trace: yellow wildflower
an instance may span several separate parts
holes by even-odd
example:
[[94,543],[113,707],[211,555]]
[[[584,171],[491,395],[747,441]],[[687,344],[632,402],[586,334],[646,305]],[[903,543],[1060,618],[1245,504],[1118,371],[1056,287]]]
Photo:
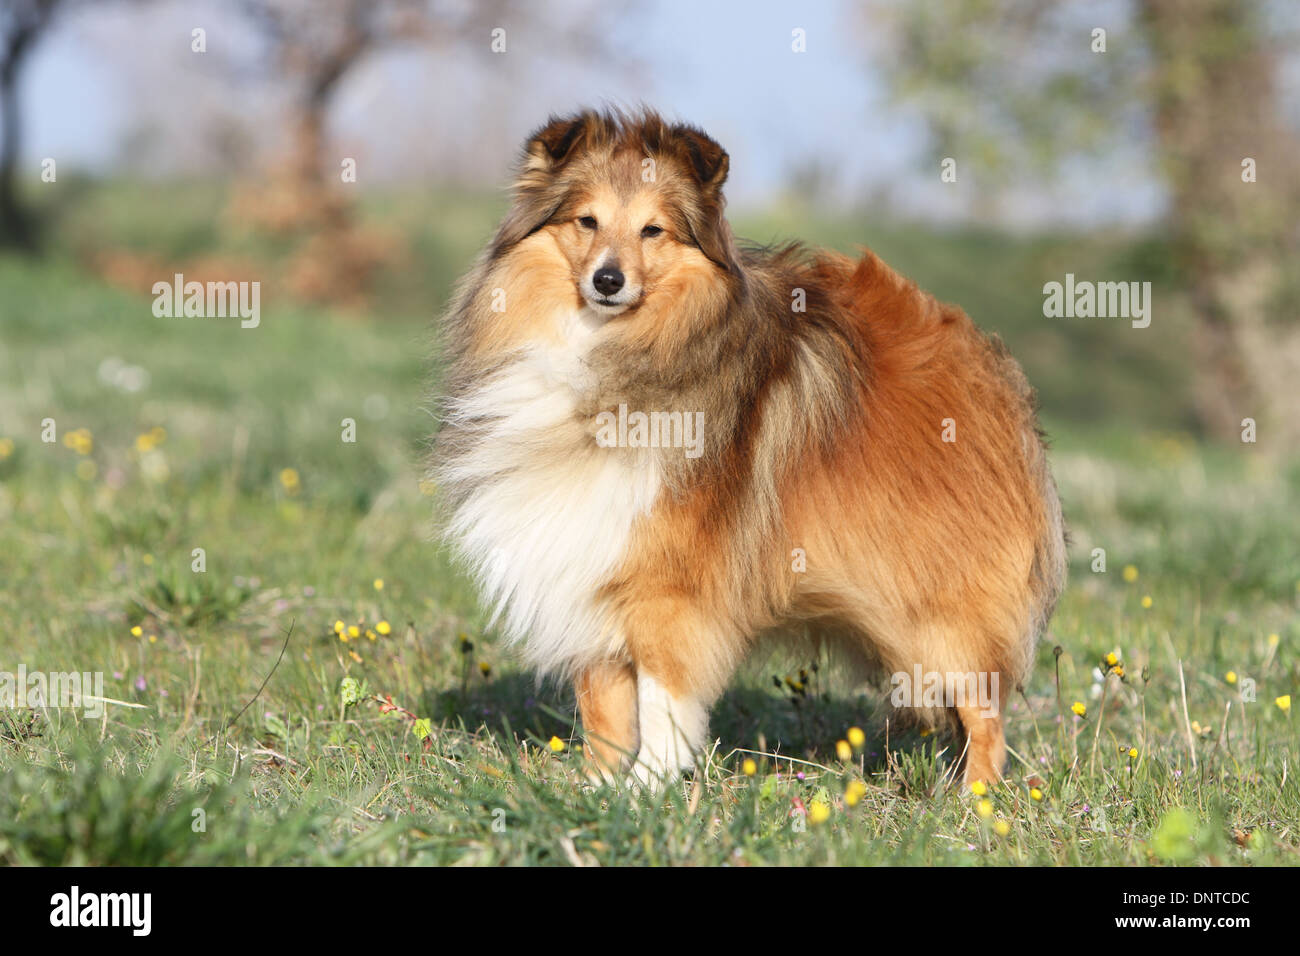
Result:
[[84,428],[78,428],[65,434],[63,444],[80,455],[85,456],[92,452],[94,444],[91,432]]

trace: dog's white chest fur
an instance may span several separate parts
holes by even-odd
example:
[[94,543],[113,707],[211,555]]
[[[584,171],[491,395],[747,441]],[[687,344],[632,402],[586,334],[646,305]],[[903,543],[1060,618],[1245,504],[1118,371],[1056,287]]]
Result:
[[610,627],[595,595],[623,559],[635,520],[651,509],[661,486],[651,457],[637,458],[598,446],[590,428],[574,414],[579,394],[586,384],[582,357],[593,333],[577,318],[565,347],[533,348],[489,376],[454,405],[451,419],[478,437],[472,447],[444,465],[443,476],[469,490],[449,520],[449,532],[510,639],[522,642],[526,660],[542,672],[564,671],[619,653],[622,638]]

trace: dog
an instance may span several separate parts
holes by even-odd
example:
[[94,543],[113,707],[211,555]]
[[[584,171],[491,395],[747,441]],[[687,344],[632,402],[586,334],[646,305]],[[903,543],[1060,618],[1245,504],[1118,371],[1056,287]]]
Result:
[[946,724],[961,733],[965,781],[997,781],[1006,758],[1002,714],[1008,696],[1025,678],[1065,580],[1065,527],[1029,384],[998,338],[982,334],[960,308],[936,301],[868,251],[858,260],[793,244],[762,249],[737,242],[723,213],[729,154],[704,132],[653,113],[605,110],[552,119],[525,142],[509,213],[455,294],[442,326],[447,365],[431,474],[445,499],[445,533],[508,635],[537,673],[572,680],[585,736],[587,768],[595,778],[658,787],[692,766],[707,738],[709,711],[748,652],[771,635],[801,635],[842,648],[877,673],[982,675],[997,691],[991,707],[941,696],[911,701],[910,711],[928,725]]

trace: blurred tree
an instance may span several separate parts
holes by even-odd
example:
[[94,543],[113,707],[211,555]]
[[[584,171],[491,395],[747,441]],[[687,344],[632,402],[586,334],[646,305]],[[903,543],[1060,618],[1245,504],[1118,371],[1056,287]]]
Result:
[[[308,191],[338,175],[336,164],[325,162],[326,127],[332,102],[346,75],[368,55],[398,44],[434,46],[452,41],[480,43],[486,49],[492,38],[492,30],[506,22],[544,31],[552,49],[570,52],[599,50],[607,14],[586,3],[573,4],[569,11],[544,10],[526,0],[333,0],[325,5],[316,0],[240,0],[240,7],[267,44],[266,62],[275,82],[288,89],[293,140],[287,171]],[[328,211],[330,204],[321,197],[321,208]]]
[[38,244],[37,220],[23,206],[18,194],[16,181],[23,133],[18,87],[22,71],[32,51],[55,23],[72,8],[89,6],[103,0],[0,0],[0,246],[14,246],[30,252],[36,251]]
[[35,44],[49,26],[60,0],[5,0],[0,6],[0,123],[2,127],[0,146],[0,244],[30,248],[34,240],[33,218],[22,206],[16,191],[16,178],[22,128],[18,99],[18,82],[22,68]]
[[887,74],[897,98],[916,104],[929,124],[937,156],[963,156],[989,183],[1049,173],[1081,154],[1100,155],[1139,139],[1153,152],[1170,200],[1168,219],[1172,247],[1195,319],[1198,414],[1208,432],[1239,441],[1243,417],[1266,421],[1293,446],[1300,438],[1296,383],[1300,378],[1300,215],[1300,141],[1284,120],[1278,93],[1278,69],[1282,57],[1296,48],[1295,6],[1230,0],[1134,0],[1100,5],[1077,2],[1051,5],[1029,0],[874,0],[860,22],[894,65]]
[[301,212],[310,219],[337,213],[337,204],[323,188],[327,175],[324,163],[325,128],[332,99],[345,75],[365,54],[401,39],[419,39],[427,30],[422,0],[336,0],[327,4],[305,0],[241,0],[240,7],[258,30],[268,47],[267,63],[276,80],[288,88],[292,141],[287,171],[297,187],[308,195]]
[[369,55],[399,44],[435,46],[453,42],[481,44],[485,51],[493,40],[493,30],[507,21],[545,35],[552,49],[565,52],[601,50],[601,27],[608,22],[609,12],[585,1],[557,10],[524,0],[284,0],[239,0],[239,7],[266,44],[264,58],[273,83],[287,91],[291,140],[287,156],[265,183],[252,183],[237,195],[231,210],[236,218],[280,233],[306,235],[298,261],[291,268],[290,285],[306,297],[332,301],[355,300],[380,260],[393,250],[376,232],[363,237],[353,225],[339,180],[339,157],[328,158],[327,126],[333,100],[350,71]]

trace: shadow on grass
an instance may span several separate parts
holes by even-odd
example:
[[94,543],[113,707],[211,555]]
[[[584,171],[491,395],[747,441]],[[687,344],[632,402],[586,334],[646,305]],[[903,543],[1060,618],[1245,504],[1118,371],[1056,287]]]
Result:
[[555,736],[565,740],[577,737],[580,732],[572,691],[549,682],[538,683],[530,673],[507,673],[484,680],[474,673],[464,687],[425,691],[421,703],[449,724],[462,726],[468,731],[479,731],[505,738],[528,738],[544,742]]
[[[728,690],[716,704],[710,716],[710,737],[720,741],[716,756],[723,757],[737,749],[765,752],[828,765],[837,764],[836,745],[853,726],[862,728],[867,738],[859,753],[866,773],[885,769],[889,748],[908,750],[924,746],[916,731],[899,728],[895,720],[885,726],[891,710],[868,696],[840,696],[829,694],[793,699],[752,684],[739,684]],[[579,739],[581,731],[572,690],[547,681],[538,686],[532,675],[523,672],[502,674],[484,682],[476,673],[465,688],[426,691],[422,704],[449,724],[507,740],[529,739],[543,743],[555,736],[567,741]]]

